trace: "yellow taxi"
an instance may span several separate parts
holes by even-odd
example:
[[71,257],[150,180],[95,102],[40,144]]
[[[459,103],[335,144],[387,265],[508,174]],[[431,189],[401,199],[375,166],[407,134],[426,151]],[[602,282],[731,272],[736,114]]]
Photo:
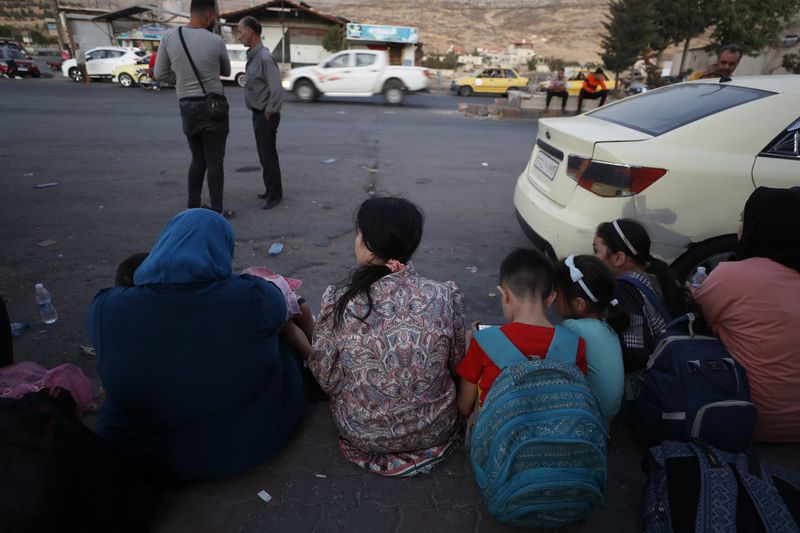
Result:
[[473,72],[471,76],[455,80],[451,83],[451,90],[461,96],[469,96],[475,93],[498,94],[504,94],[514,90],[527,90],[529,78],[520,76],[514,69],[507,67],[487,67]]
[[149,54],[133,64],[122,65],[115,68],[112,73],[112,81],[126,88],[134,86],[136,84],[146,83],[150,82],[149,73]]
[[[594,72],[594,69],[582,69],[573,71],[569,76],[566,76],[568,93],[571,95],[578,95],[585,79],[589,74]],[[549,80],[546,80],[539,83],[538,88],[539,91],[546,91],[549,84]],[[606,86],[610,91],[614,86],[614,81],[609,79],[606,75]],[[617,85],[618,88],[622,83],[620,80]],[[552,76],[556,76],[554,72]]]

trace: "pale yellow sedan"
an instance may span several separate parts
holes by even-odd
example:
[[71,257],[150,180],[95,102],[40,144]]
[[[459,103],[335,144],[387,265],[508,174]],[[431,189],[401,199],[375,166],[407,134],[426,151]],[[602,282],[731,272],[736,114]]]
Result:
[[655,255],[671,263],[678,278],[685,279],[699,266],[713,267],[735,249],[739,215],[748,197],[757,186],[787,188],[800,185],[800,76],[775,76],[737,77],[731,81],[705,80],[670,85],[597,108],[578,117],[543,119],[539,121],[538,134],[529,162],[517,181],[513,200],[520,226],[537,247],[554,257],[592,252],[592,241],[597,224],[623,217],[638,219],[649,229]]
[[133,64],[122,65],[115,68],[112,72],[112,81],[119,84],[123,87],[128,88],[133,86],[142,82],[149,83],[150,79],[148,74],[149,68],[149,62],[150,56],[148,55],[139,60]]
[[469,96],[474,93],[495,94],[506,94],[510,91],[517,90],[527,90],[529,82],[528,78],[519,75],[516,70],[506,67],[490,67],[477,70],[470,76],[453,81],[451,85],[451,90],[461,96]]

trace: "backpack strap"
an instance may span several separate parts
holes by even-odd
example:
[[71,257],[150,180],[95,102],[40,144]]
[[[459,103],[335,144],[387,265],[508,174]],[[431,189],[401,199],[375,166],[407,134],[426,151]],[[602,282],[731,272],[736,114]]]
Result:
[[616,279],[632,285],[641,292],[644,296],[656,309],[668,325],[673,321],[672,315],[656,292],[649,286],[641,280],[626,273]]
[[[502,369],[529,360],[508,338],[499,327],[492,327],[475,332],[474,337],[486,354],[498,368]],[[580,337],[570,330],[561,326],[556,326],[554,336],[545,357],[548,360],[558,361],[568,364],[575,364]]]
[[771,472],[758,456],[752,453],[742,453],[737,455],[735,468],[744,487],[759,515],[767,531],[797,531],[798,526],[786,504],[773,481]]
[[475,332],[473,336],[485,353],[500,370],[529,360],[508,338],[501,330],[500,327],[492,327]]
[[690,444],[695,453],[700,471],[700,495],[696,514],[695,531],[701,532],[720,531],[735,531],[737,486],[733,471],[727,461],[719,456],[713,448],[699,441],[695,441]]
[[562,326],[556,325],[555,332],[549,348],[546,355],[547,360],[563,362],[561,363],[575,365],[578,351],[580,337],[574,332]]

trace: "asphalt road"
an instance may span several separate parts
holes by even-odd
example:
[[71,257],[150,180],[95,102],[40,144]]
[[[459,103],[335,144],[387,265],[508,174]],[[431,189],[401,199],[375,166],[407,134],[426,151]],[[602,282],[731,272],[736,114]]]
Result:
[[[239,87],[228,87],[232,130],[227,143],[225,202],[238,213],[232,222],[236,236],[235,269],[264,264],[280,273],[303,280],[302,293],[316,309],[325,286],[345,278],[354,263],[352,218],[358,205],[373,194],[401,195],[419,204],[426,213],[425,235],[414,260],[420,274],[438,280],[455,280],[465,293],[467,319],[497,324],[502,317],[494,291],[500,261],[512,248],[528,245],[513,215],[512,196],[515,180],[526,165],[536,134],[537,122],[481,120],[456,114],[457,98],[445,93],[414,95],[404,107],[389,108],[376,99],[323,101],[305,106],[287,98],[278,135],[284,180],[284,203],[267,212],[255,195],[263,190],[250,120]],[[79,346],[88,344],[85,324],[88,306],[96,291],[112,284],[116,265],[131,253],[149,250],[162,227],[185,206],[189,151],[181,131],[174,91],[148,92],[101,83],[84,86],[56,79],[0,80],[0,114],[2,118],[0,218],[0,293],[6,300],[12,320],[35,324],[15,341],[16,358],[53,366],[69,361],[82,367],[97,388],[96,360],[82,354]],[[502,526],[489,516],[463,450],[459,449],[432,475],[403,480],[379,478],[346,462],[338,452],[337,435],[326,404],[310,404],[301,432],[285,451],[254,470],[231,479],[194,485],[170,492],[155,529],[163,533],[238,531],[482,531],[519,531]],[[627,427],[613,427],[606,504],[571,532],[641,531],[642,446]],[[33,288],[37,281],[48,286],[61,317],[52,327],[38,323]],[[768,459],[787,466],[800,467],[793,447],[758,447]],[[283,242],[285,251],[273,259],[266,254],[272,242]],[[266,489],[274,499],[266,504],[255,495]],[[56,187],[37,189],[33,185],[57,181]]]
[[[276,271],[305,280],[304,294],[315,307],[326,285],[344,278],[354,265],[352,219],[358,204],[372,194],[401,195],[419,204],[426,213],[425,237],[415,259],[419,272],[434,279],[453,279],[464,289],[471,319],[500,320],[499,303],[491,297],[500,260],[511,248],[528,244],[517,225],[511,204],[514,183],[527,161],[536,132],[536,122],[480,120],[459,115],[455,110],[458,99],[445,93],[409,96],[409,105],[389,108],[378,101],[333,100],[301,105],[288,96],[279,131],[279,147],[284,183],[284,202],[276,210],[264,211],[255,195],[263,190],[249,112],[244,108],[241,88],[226,87],[231,106],[231,132],[227,141],[225,205],[237,212],[232,222],[237,238],[235,268],[267,264]],[[87,86],[58,79],[0,80],[0,111],[5,127],[0,152],[3,179],[0,236],[5,248],[0,261],[0,291],[6,299],[12,321],[36,323],[33,284],[41,281],[49,288],[62,319],[49,328],[40,324],[15,341],[18,357],[47,363],[77,362],[91,373],[92,361],[82,361],[78,346],[89,343],[85,329],[86,309],[96,291],[112,283],[116,264],[131,253],[148,250],[167,221],[185,206],[189,152],[181,128],[174,91],[149,92],[100,82]],[[284,253],[269,259],[266,251],[275,240],[286,244]],[[33,185],[58,181],[57,187],[37,189]],[[51,240],[57,242],[47,247],[36,244]]]

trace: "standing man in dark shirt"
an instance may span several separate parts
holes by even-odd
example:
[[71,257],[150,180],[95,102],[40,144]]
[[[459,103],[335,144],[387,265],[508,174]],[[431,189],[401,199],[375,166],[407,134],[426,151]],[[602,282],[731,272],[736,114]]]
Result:
[[277,63],[271,54],[261,43],[262,27],[258,20],[251,16],[246,16],[238,23],[239,40],[248,48],[247,55],[245,93],[245,104],[251,111],[258,153],[263,172],[265,192],[257,197],[267,200],[262,208],[270,209],[279,204],[282,198],[281,173],[276,145],[278,127],[280,123],[280,113],[284,97],[280,73]]
[[[172,29],[165,34],[159,47],[154,70],[156,80],[175,84],[179,100],[183,131],[188,141],[192,157],[188,175],[188,208],[208,207],[228,218],[233,216],[233,211],[223,208],[224,170],[223,166],[229,125],[227,113],[221,118],[213,118],[206,110],[206,94],[214,94],[216,99],[225,99],[220,75],[229,76],[232,69],[223,38],[211,32],[216,25],[215,0],[192,0],[189,25]],[[210,206],[201,205],[201,194],[206,173],[210,202]],[[187,56],[181,37],[197,70],[196,74]]]

